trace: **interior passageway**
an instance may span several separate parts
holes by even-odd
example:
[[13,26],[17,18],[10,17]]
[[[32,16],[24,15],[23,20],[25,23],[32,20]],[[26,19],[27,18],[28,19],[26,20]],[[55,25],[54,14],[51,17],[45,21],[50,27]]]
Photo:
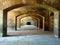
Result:
[[0,0],[0,45],[60,45],[60,38],[59,40],[60,36],[60,0]]
[[[7,31],[8,29],[7,33],[9,32],[9,30],[10,28],[14,30],[15,31],[21,30],[19,31],[24,30],[37,30],[48,31],[55,32],[53,31],[54,27],[53,29],[54,25],[54,15],[55,15],[53,10],[48,9],[44,7],[44,8],[39,6],[35,7],[36,6],[24,6],[26,7],[21,7],[14,9],[10,11],[8,11],[7,15],[8,13],[7,18]],[[31,24],[26,24],[29,22]],[[8,35],[10,34],[7,34],[7,36]]]
[[[59,35],[58,34],[60,34],[59,32],[59,18],[58,17],[59,17],[59,10],[57,9],[58,7],[55,7],[53,5],[51,5],[52,3],[55,4],[55,2],[58,3],[58,1],[55,0],[53,1],[50,1],[50,0],[46,2],[46,1],[43,0],[40,2],[39,0],[37,1],[35,0],[35,1],[33,0],[31,4],[31,1],[23,0],[23,1],[21,1],[21,3],[18,3],[18,4],[13,4],[13,5],[10,5],[5,8],[4,8],[4,10],[3,10],[3,31],[2,32],[3,32],[3,37],[7,36],[8,34],[7,34],[10,27],[11,29],[13,29],[14,31],[23,30],[24,29],[25,30],[26,29],[26,30],[29,30],[29,27],[31,29],[33,28],[34,30],[41,30],[45,32],[45,31],[48,31],[48,32],[53,32],[55,36],[57,36],[58,37]],[[28,16],[31,17],[32,19],[27,18],[29,20],[23,19],[24,18]],[[49,2],[48,4],[47,2]],[[22,28],[22,27],[24,27]],[[24,29],[24,28],[26,28]],[[50,2],[49,2],[50,1]],[[42,3],[41,3],[42,2]],[[9,3],[8,3],[9,4]],[[41,3],[41,4],[40,4]],[[4,4],[3,4],[4,5]],[[50,4],[50,5],[49,4]],[[23,20],[22,20],[23,19]],[[32,28],[31,27],[32,27]],[[34,27],[34,28],[33,27]],[[28,29],[27,29],[28,28]]]

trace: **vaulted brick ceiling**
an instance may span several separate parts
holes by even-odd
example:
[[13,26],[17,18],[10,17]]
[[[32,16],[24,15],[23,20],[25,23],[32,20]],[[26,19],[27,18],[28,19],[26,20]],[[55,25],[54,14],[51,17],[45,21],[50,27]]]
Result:
[[[4,9],[11,6],[16,4],[23,3],[25,1],[23,0],[12,0],[14,1],[10,0],[0,0],[0,9]],[[25,0],[26,3],[38,3],[36,2],[41,3],[41,2],[44,3],[44,2],[50,4],[59,3],[60,0],[59,1],[57,0]]]
[[[23,3],[25,1],[21,0],[12,0],[14,1],[10,0],[0,0],[0,9],[4,9],[13,5]],[[32,0],[26,0],[26,3],[34,3],[36,1]]]

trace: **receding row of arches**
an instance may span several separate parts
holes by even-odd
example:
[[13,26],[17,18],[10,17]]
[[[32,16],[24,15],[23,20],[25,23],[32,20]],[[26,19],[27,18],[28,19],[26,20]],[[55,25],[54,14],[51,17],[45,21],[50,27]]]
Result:
[[[19,19],[18,19],[19,23],[20,23],[22,18],[24,18],[24,17],[30,17],[36,20],[36,23],[35,24],[38,28],[43,28],[44,26],[42,26],[44,24],[44,17],[40,15],[37,16],[36,14],[32,15],[30,13],[29,15],[20,15],[16,17],[16,23],[17,23],[17,19],[19,17]],[[17,30],[16,26],[17,27],[17,24],[15,25],[15,28],[16,28],[15,30]],[[21,24],[18,24],[18,25],[21,25]],[[42,21],[40,22],[40,21]],[[20,20],[20,21],[19,20]],[[41,24],[41,25],[40,25]]]
[[[18,4],[10,7],[8,8],[3,10],[3,36],[7,36],[7,18],[8,18],[8,15],[7,14],[10,11],[17,8],[20,8],[20,7],[25,7],[25,8],[27,11],[25,11],[22,13],[19,12],[18,15],[15,15],[14,19],[15,19],[15,30],[17,30],[17,26],[19,25],[20,28],[20,22],[22,18],[24,18],[24,17],[28,17],[28,16],[34,19],[34,20],[36,20],[36,24],[39,28],[43,28],[44,31],[49,31],[50,30],[50,25],[51,23],[50,23],[51,21],[50,20],[51,17],[53,17],[52,25],[54,26],[54,24],[55,22],[54,22],[55,17],[53,16],[57,14],[58,15],[58,13],[55,14],[55,10],[56,12],[59,12],[55,9],[51,7],[45,5],[40,5],[40,4]],[[16,23],[19,21],[19,24]],[[51,27],[54,28],[54,27]],[[24,14],[26,14],[24,15]],[[20,19],[19,19],[20,18]],[[57,19],[58,20],[58,19]],[[20,21],[19,21],[20,20]],[[53,30],[53,29],[52,29]]]

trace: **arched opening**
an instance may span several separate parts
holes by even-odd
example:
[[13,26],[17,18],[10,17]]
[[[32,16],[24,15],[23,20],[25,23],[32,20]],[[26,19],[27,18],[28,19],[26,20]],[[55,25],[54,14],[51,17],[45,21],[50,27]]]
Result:
[[[26,30],[38,30],[38,27],[34,25],[36,25],[36,22],[37,20],[29,16],[27,17],[25,17],[21,18],[21,23],[22,25],[20,27],[22,31],[23,29]],[[37,23],[38,23],[38,22],[37,21]]]
[[[31,17],[33,19],[33,21],[35,21],[35,26],[37,26],[38,27],[38,24],[37,23],[38,23],[38,18],[35,17],[32,17],[32,16],[26,16],[26,17]],[[22,17],[20,18],[20,16],[18,17],[19,19],[17,21],[19,21],[18,23],[19,23],[18,25],[19,25],[19,28],[21,26],[21,19],[25,17]],[[20,20],[20,21],[19,20]],[[28,22],[28,21],[27,21]]]
[[[34,17],[31,16],[22,17],[22,18],[20,18],[20,22],[19,23],[20,23],[20,25],[19,26],[21,27],[23,25],[22,23],[24,23],[25,22],[25,25],[27,25],[27,23],[32,23],[30,25],[34,25],[34,26],[38,27],[38,19]],[[29,22],[28,19],[25,18],[31,18],[29,19]],[[24,19],[28,21],[24,21]],[[19,17],[18,17],[19,18]],[[19,21],[19,20],[18,21]],[[21,24],[22,24],[22,25]]]
[[[41,17],[39,18],[31,15],[22,15],[18,17],[18,21],[20,20],[20,22],[17,23],[20,23],[20,24],[17,24],[21,26],[21,23],[20,22],[22,21],[20,19],[24,18],[24,17],[29,17],[35,20],[33,22],[35,21],[36,23],[34,25],[36,25],[36,27],[38,27],[39,29],[43,29],[44,30],[44,25],[43,24],[44,24],[44,20],[43,19],[44,19],[44,17]],[[40,22],[41,20],[43,21],[41,25],[43,25],[42,28],[41,28],[41,26],[40,26]],[[26,21],[29,22],[29,21]],[[41,19],[42,18],[42,19]],[[27,19],[26,19],[27,20]],[[26,24],[26,23],[25,24]],[[17,27],[16,28],[17,28]]]
[[[44,17],[40,15],[37,16],[37,15],[31,15],[32,14],[20,15],[17,17],[18,18],[18,21],[23,18],[25,17],[30,17],[33,18],[39,21],[37,22],[37,27],[44,30]],[[15,27],[16,29],[15,30],[17,30],[17,26],[15,25],[16,27]],[[42,24],[40,25],[41,22],[40,21],[42,20]],[[42,28],[41,28],[41,25],[42,25]],[[17,20],[16,21],[17,22]],[[18,22],[19,23],[19,22]],[[18,24],[19,25],[19,24]],[[21,24],[20,24],[21,25]]]

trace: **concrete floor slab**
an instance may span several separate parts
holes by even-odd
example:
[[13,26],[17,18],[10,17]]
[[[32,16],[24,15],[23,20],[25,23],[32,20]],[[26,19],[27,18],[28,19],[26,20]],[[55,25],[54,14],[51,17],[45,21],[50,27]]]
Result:
[[6,37],[0,37],[0,45],[60,45],[60,38],[53,37],[53,35],[31,35],[29,36],[18,36]]

